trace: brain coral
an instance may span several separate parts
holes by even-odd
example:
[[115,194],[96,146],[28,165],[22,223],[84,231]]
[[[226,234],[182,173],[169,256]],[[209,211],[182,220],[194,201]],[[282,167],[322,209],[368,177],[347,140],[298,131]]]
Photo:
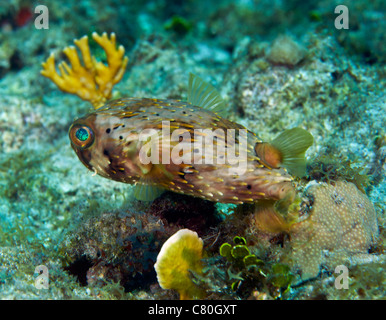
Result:
[[369,248],[374,242],[378,234],[378,228],[375,210],[372,204],[366,195],[357,189],[353,183],[339,181],[332,185],[321,183],[311,183],[306,190],[306,196],[312,205],[309,217],[293,227],[291,238],[293,250],[293,265],[300,272],[302,280],[315,277],[319,274],[321,266],[333,271],[338,264],[348,264],[349,258],[357,254],[368,253]]

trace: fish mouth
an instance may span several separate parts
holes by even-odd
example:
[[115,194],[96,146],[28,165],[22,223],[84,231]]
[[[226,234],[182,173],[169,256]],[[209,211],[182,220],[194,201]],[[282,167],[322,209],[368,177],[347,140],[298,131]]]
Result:
[[94,170],[90,163],[92,158],[90,150],[84,149],[85,150],[78,149],[80,148],[73,144],[75,143],[71,143],[71,145],[73,149],[77,155],[79,159],[83,164],[85,166],[89,169],[89,170],[94,171]]

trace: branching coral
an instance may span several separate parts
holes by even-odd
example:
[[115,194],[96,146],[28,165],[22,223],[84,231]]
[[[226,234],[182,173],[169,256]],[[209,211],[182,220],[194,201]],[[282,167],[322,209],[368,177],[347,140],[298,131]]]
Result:
[[94,32],[92,35],[93,39],[103,48],[106,54],[108,65],[96,60],[94,56],[91,56],[87,35],[73,42],[79,49],[82,55],[84,65],[81,64],[76,48],[73,46],[66,47],[63,51],[69,60],[71,67],[65,62],[61,62],[58,67],[60,72],[57,72],[55,66],[55,58],[53,53],[42,65],[43,69],[40,73],[55,83],[62,91],[77,95],[82,99],[91,102],[95,109],[101,107],[111,96],[113,86],[121,80],[125,71],[128,62],[128,58],[124,56],[125,51],[122,45],[116,48],[116,36],[112,32],[109,38],[105,32],[101,36]]

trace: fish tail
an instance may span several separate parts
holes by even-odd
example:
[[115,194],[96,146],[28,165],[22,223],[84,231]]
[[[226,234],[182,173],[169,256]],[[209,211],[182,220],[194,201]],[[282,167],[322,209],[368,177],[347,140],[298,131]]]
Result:
[[280,152],[282,158],[281,165],[287,169],[293,174],[300,177],[304,175],[306,170],[306,164],[305,153],[309,147],[313,144],[313,136],[307,131],[301,128],[294,128],[292,129],[286,130],[277,137],[272,141],[271,145],[275,148]]
[[256,154],[261,160],[264,163],[270,167],[275,168],[284,167],[289,170],[291,174],[301,177],[305,174],[306,165],[305,154],[306,150],[313,144],[313,136],[307,131],[301,128],[293,128],[283,132],[270,143],[257,143],[255,147]]

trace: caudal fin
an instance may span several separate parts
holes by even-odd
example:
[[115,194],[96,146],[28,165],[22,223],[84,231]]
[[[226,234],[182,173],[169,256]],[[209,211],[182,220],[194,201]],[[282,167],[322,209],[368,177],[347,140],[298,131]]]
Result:
[[277,137],[272,141],[271,145],[280,152],[281,156],[281,166],[285,167],[291,174],[301,177],[305,174],[306,164],[305,153],[309,147],[313,144],[313,136],[307,131],[301,128],[293,128],[283,132]]
[[300,128],[294,128],[285,131],[273,140],[272,143],[256,143],[255,150],[257,155],[263,163],[272,168],[285,167],[292,174],[300,177],[304,175],[306,167],[305,152],[313,143],[313,136],[307,131]]

